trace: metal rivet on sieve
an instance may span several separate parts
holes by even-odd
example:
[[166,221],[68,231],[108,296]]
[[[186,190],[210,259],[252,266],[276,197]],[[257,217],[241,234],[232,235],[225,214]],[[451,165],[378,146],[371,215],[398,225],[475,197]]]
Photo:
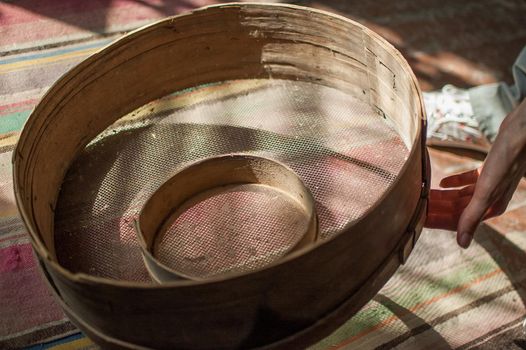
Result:
[[306,222],[304,231],[294,239],[292,243],[283,249],[282,256],[315,241],[318,235],[318,225],[313,196],[296,173],[286,166],[274,160],[252,155],[240,154],[213,157],[195,162],[177,173],[160,187],[146,202],[135,222],[135,226],[146,267],[153,278],[159,282],[183,279],[200,280],[207,279],[195,274],[190,274],[172,266],[168,266],[156,257],[154,249],[157,238],[168,230],[183,206],[197,196],[205,194],[209,191],[220,191],[228,186],[248,184],[263,185],[296,202],[303,211]]

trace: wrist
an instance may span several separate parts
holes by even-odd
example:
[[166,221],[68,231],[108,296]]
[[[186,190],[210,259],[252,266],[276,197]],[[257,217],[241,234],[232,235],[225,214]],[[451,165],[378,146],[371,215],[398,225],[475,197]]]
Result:
[[524,100],[510,113],[506,117],[501,124],[495,143],[505,143],[508,145],[507,149],[516,155],[522,154],[526,153],[526,100]]

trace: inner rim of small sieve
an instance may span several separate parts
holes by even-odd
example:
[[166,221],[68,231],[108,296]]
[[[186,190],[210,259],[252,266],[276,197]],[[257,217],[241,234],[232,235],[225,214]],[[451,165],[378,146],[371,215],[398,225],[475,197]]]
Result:
[[160,282],[183,278],[192,279],[203,279],[227,273],[240,273],[263,267],[275,261],[289,252],[314,242],[317,238],[318,226],[312,194],[296,173],[280,162],[264,157],[247,154],[229,154],[206,158],[190,164],[177,172],[157,189],[143,206],[135,225],[146,265],[152,277]]

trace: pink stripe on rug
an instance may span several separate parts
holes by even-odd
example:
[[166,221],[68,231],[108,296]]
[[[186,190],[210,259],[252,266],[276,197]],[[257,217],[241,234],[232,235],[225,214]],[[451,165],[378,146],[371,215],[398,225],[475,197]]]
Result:
[[142,1],[143,5],[134,1],[124,0],[93,0],[89,1],[79,0],[53,0],[49,1],[29,0],[22,0],[10,3],[0,3],[0,11],[2,15],[0,18],[0,25],[8,25],[32,22],[49,18],[62,18],[71,15],[75,15],[80,16],[89,12],[104,10],[115,9],[124,10],[130,7],[143,8],[155,8],[163,6],[159,1]]
[[2,105],[0,105],[0,115],[2,114],[6,114],[9,112],[11,113],[17,111],[30,109],[40,100],[38,99],[30,99],[22,101],[21,101],[14,103]]
[[42,277],[33,257],[30,244],[21,244],[8,247],[0,250],[0,315],[0,338],[5,338],[31,329],[51,322],[63,320],[64,316],[61,310],[55,302],[52,295]]
[[32,253],[30,244],[25,244],[21,245],[17,245],[1,249],[0,250],[0,274],[4,273],[11,272],[18,270],[32,268],[35,264]]
[[0,46],[20,46],[24,44],[45,40],[49,41],[56,38],[60,41],[96,34],[132,29],[147,22],[176,14],[195,8],[214,3],[214,0],[192,0],[188,1],[174,0],[161,3],[153,1],[136,2],[127,0],[107,1],[88,1],[76,0],[72,1],[58,0],[47,2],[29,0],[6,4],[0,2]]

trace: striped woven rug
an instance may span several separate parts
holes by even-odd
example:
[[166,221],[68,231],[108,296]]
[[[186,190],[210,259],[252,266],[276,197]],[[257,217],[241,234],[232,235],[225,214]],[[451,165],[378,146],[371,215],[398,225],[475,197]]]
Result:
[[[71,67],[87,56],[126,32],[157,19],[213,2],[204,0],[137,0],[52,0],[48,1],[20,0],[0,3],[0,349],[28,348],[33,349],[84,349],[97,347],[71,324],[54,301],[37,270],[26,231],[17,214],[12,188],[11,169],[11,153],[22,125],[41,96],[52,83]],[[467,251],[456,248],[453,233],[442,231],[425,231],[408,261],[369,304],[337,331],[311,349],[439,349],[484,347],[489,348],[519,348],[526,344],[520,325],[525,314],[526,244],[526,183],[522,182],[507,214],[484,225],[478,232],[475,244]],[[432,151],[435,180],[445,175],[474,167],[481,163],[472,159],[439,151]]]

